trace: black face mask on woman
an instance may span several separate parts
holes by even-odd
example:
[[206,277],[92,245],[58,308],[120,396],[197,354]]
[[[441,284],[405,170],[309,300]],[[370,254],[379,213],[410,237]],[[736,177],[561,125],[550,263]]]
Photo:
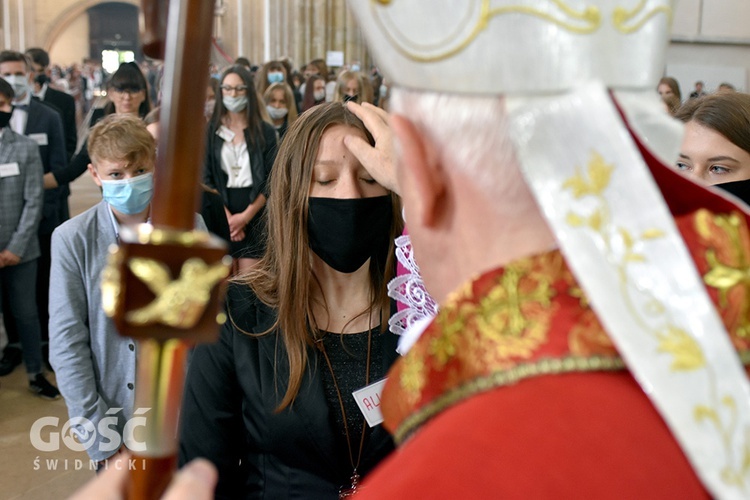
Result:
[[322,198],[309,197],[308,233],[311,249],[329,266],[342,273],[351,273],[359,269],[370,257],[377,256],[387,248],[392,220],[392,206],[391,195],[377,197],[350,199]]

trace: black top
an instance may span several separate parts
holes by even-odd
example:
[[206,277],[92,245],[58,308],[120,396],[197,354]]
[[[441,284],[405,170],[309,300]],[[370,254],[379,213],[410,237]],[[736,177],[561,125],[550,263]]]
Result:
[[[180,464],[200,456],[208,458],[220,469],[216,498],[266,498],[273,499],[298,498],[337,498],[339,486],[349,486],[352,469],[340,426],[326,396],[323,375],[328,368],[318,350],[311,346],[308,351],[309,366],[304,375],[299,393],[293,404],[280,412],[275,412],[285,392],[288,379],[288,363],[283,343],[276,333],[259,336],[248,335],[242,332],[263,332],[273,324],[275,312],[260,302],[246,285],[229,284],[226,309],[231,312],[231,319],[223,328],[217,343],[195,347],[188,372],[181,415]],[[363,477],[393,449],[393,441],[381,425],[368,430],[359,471]],[[396,358],[397,336],[387,332],[377,334],[378,351],[372,376],[382,376]]]
[[366,422],[352,394],[356,390],[378,381],[386,375],[382,372],[383,336],[378,334],[379,329],[373,331],[370,352],[370,364],[371,368],[368,382],[366,368],[368,352],[368,332],[353,334],[338,334],[328,333],[321,339],[333,371],[332,375],[321,349],[318,363],[321,368],[323,384],[328,405],[335,417],[335,422],[338,429],[341,452],[345,454],[349,453],[344,422],[344,416],[341,411],[341,403],[343,403],[351,446],[352,458],[356,465],[363,427],[367,433]]

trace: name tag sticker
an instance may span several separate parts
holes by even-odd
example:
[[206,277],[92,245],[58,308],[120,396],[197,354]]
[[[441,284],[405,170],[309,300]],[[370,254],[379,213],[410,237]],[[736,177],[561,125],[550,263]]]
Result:
[[12,162],[14,163],[0,164],[0,178],[4,177],[8,177],[20,175],[19,164],[16,162]]
[[358,390],[352,393],[369,426],[372,427],[379,425],[384,420],[380,408],[381,396],[383,388],[387,379],[385,378]]
[[29,134],[28,137],[29,138],[33,140],[40,146],[44,146],[48,145],[48,137],[46,133],[36,133],[32,134]]

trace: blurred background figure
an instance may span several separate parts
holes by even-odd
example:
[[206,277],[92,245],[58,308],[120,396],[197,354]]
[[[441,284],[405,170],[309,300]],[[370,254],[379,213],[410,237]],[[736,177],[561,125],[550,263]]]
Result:
[[704,90],[704,82],[702,81],[696,81],[694,85],[694,91],[690,94],[689,98],[692,99],[698,98],[706,94]]
[[657,90],[660,96],[664,99],[665,97],[676,96],[679,102],[683,101],[682,100],[679,84],[675,78],[669,77],[662,77],[657,86]]
[[305,87],[302,103],[302,107],[301,111],[303,112],[308,110],[315,106],[326,102],[326,82],[324,77],[314,74],[308,78]]
[[263,97],[267,112],[273,125],[278,133],[279,142],[284,136],[289,126],[293,124],[297,117],[297,111],[292,90],[286,83],[278,82],[269,86],[266,90]]
[[362,73],[358,71],[351,71],[347,70],[340,73],[336,81],[336,85],[333,100],[335,102],[344,102],[353,101],[359,104],[364,102],[373,103],[373,91],[368,78]]

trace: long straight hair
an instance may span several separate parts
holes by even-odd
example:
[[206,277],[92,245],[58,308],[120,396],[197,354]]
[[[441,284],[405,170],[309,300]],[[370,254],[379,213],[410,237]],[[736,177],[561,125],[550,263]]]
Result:
[[736,146],[750,153],[750,95],[737,92],[721,92],[689,100],[677,111],[674,117],[684,122],[695,121],[705,127],[712,129],[725,137]]
[[[245,111],[250,143],[247,147],[254,146],[263,147],[263,137],[262,126],[263,118],[260,110],[258,94],[253,83],[253,78],[249,71],[242,65],[234,65],[227,68],[222,74],[219,85],[223,85],[226,76],[233,73],[237,75],[243,81],[243,85],[247,87],[246,94],[248,101]],[[225,117],[229,113],[223,102],[223,91],[219,87],[219,92],[216,96],[214,112],[211,120],[214,130],[218,130],[221,126]]]
[[[318,106],[300,116],[287,132],[288,139],[282,142],[270,178],[270,196],[267,204],[268,244],[264,255],[253,269],[235,280],[250,286],[261,301],[276,311],[276,321],[267,332],[253,332],[263,335],[277,330],[286,348],[290,371],[286,391],[277,412],[292,404],[299,391],[308,361],[308,349],[321,334],[313,315],[312,289],[319,286],[312,270],[312,255],[308,235],[308,195],[313,176],[313,168],[322,136],[327,129],[334,125],[351,126],[363,132],[371,145],[375,142],[361,121],[341,103],[331,103]],[[369,310],[381,312],[380,330],[386,331],[390,312],[390,303],[387,293],[387,283],[395,273],[395,259],[394,240],[403,230],[399,198],[392,193],[393,219],[391,223],[388,252],[385,259],[372,257],[369,264],[371,304]]]

